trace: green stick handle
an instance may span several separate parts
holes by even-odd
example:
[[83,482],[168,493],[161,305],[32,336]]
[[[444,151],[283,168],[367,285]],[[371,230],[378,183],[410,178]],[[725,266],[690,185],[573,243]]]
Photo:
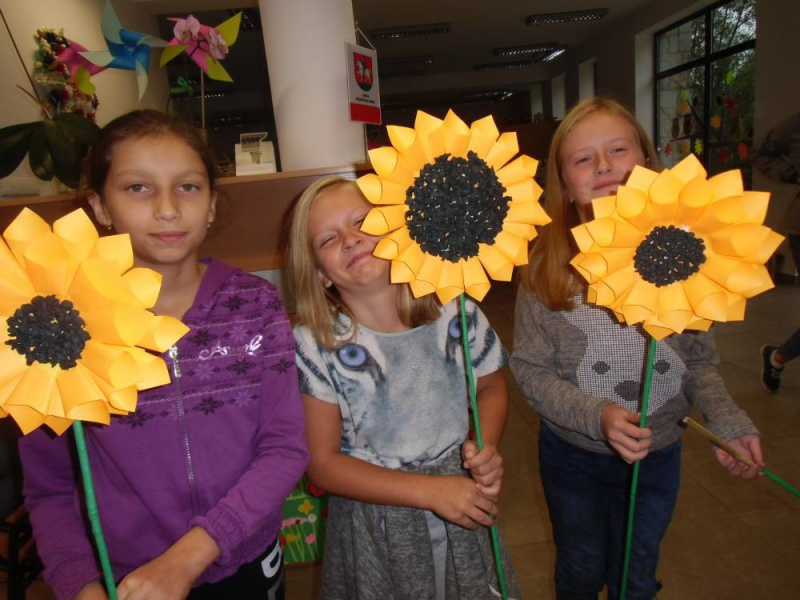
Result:
[[[632,538],[634,522],[635,505],[640,467],[640,461],[636,461],[633,466],[633,470],[630,494],[629,507],[622,577],[621,583],[620,600],[624,600],[626,595],[629,568],[632,545]],[[642,396],[640,427],[644,428],[646,424],[653,370],[657,348],[657,340],[651,336],[647,354],[647,361]]]
[[[462,331],[462,346],[464,350],[466,370],[468,381],[470,403],[472,411],[477,447],[480,452],[484,447],[477,402],[477,393],[469,346],[468,323],[465,301],[465,296],[462,292],[459,298],[460,302],[461,325]],[[496,523],[490,528],[490,532],[502,600],[508,600],[508,595],[502,560],[500,552],[499,540]]]
[[[682,421],[686,425],[690,426],[710,440],[715,445],[727,453],[738,461],[750,466],[754,464],[751,460],[743,455],[719,437],[689,417],[685,417]],[[800,490],[791,485],[766,467],[760,467],[760,471],[768,478],[783,487],[795,496],[800,497]]]
[[73,425],[86,501],[87,510],[95,540],[104,578],[105,584],[110,600],[117,600],[115,583],[99,517],[99,512],[94,489],[91,468],[89,463],[82,421],[76,420]]

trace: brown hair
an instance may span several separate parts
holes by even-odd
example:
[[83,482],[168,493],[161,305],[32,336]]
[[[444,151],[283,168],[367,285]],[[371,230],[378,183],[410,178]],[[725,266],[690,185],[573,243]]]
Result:
[[201,131],[191,122],[151,109],[132,111],[114,119],[103,128],[91,146],[84,163],[83,174],[80,189],[84,196],[94,191],[102,200],[104,187],[111,167],[112,150],[117,143],[128,140],[172,135],[184,142],[195,151],[205,166],[211,191],[216,191],[216,181],[220,175],[219,168],[212,152],[208,146]]
[[569,262],[577,252],[570,229],[580,223],[576,205],[570,202],[562,177],[562,147],[568,135],[579,122],[597,111],[604,111],[610,115],[620,117],[633,127],[645,159],[645,165],[651,169],[659,169],[657,153],[652,142],[635,116],[617,101],[609,98],[594,97],[581,101],[571,108],[555,132],[551,143],[547,164],[544,207],[553,222],[542,228],[530,251],[529,264],[521,268],[521,280],[523,285],[535,293],[550,310],[569,310],[573,308],[570,298],[584,288],[583,280],[573,275]]
[[[343,302],[335,286],[325,287],[318,276],[318,263],[310,238],[308,228],[309,213],[315,201],[325,192],[344,186],[350,187],[363,197],[360,189],[355,182],[338,177],[328,177],[317,180],[304,191],[293,209],[287,253],[287,278],[296,300],[296,311],[300,322],[310,329],[318,343],[330,349],[353,338],[357,329],[357,322],[353,314]],[[432,295],[414,299],[408,285],[403,284],[398,288],[397,311],[403,324],[409,327],[416,327],[435,320],[440,315],[439,306]],[[337,324],[341,313],[351,320],[351,326],[346,339],[337,341]]]

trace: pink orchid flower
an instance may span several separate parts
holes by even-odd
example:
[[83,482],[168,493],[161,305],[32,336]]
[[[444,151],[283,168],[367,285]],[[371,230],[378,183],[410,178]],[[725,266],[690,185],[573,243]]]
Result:
[[173,29],[174,36],[182,44],[188,43],[193,40],[197,40],[201,26],[199,21],[190,14],[186,19],[175,19],[175,25]]
[[214,28],[209,28],[207,32],[207,38],[209,45],[209,51],[214,59],[223,60],[229,51],[227,44],[219,32]]

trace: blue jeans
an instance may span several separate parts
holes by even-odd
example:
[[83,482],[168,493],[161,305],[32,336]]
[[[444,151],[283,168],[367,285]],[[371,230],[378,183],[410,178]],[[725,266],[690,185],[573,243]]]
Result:
[[[596,600],[604,585],[608,585],[610,600],[618,598],[620,589],[632,467],[616,455],[606,455],[581,449],[563,440],[542,423],[539,438],[540,472],[551,520],[556,550],[555,586],[558,600]],[[639,476],[631,557],[626,600],[651,600],[657,592],[656,570],[659,557],[659,547],[668,527],[676,503],[680,480],[681,443],[676,443],[650,454],[642,461]]]

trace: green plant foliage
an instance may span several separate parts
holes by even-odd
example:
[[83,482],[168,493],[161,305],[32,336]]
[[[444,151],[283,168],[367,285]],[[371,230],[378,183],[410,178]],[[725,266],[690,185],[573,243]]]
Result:
[[59,113],[53,118],[29,123],[14,125],[0,129],[0,178],[6,177],[15,170],[27,154],[31,169],[38,179],[49,181],[55,177],[70,188],[77,188],[80,180],[80,161],[101,129],[92,121],[75,113]]

